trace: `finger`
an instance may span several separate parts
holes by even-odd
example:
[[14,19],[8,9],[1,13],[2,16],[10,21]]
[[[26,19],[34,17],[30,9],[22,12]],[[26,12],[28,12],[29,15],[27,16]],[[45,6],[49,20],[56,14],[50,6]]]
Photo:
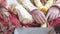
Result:
[[43,20],[41,16],[40,11],[36,16],[39,22],[42,24],[43,23],[42,19]]
[[41,12],[40,14],[43,20],[44,23],[44,21],[47,22],[47,19],[43,13]]
[[[36,20],[36,22],[38,22],[38,23],[43,23],[44,22],[43,19],[40,18],[43,18],[41,17],[41,14],[39,10],[37,10],[30,13],[32,14],[33,16],[35,16],[33,17]],[[34,17],[35,17],[35,18]]]
[[39,16],[39,18],[42,22],[43,23],[47,21],[47,19],[46,19],[44,14],[43,14],[39,9],[37,13],[39,14],[36,16]]
[[56,16],[52,16],[55,18],[52,19],[56,19],[58,17],[59,13],[59,9],[55,7],[54,11],[53,9],[54,12],[52,13]]
[[49,10],[46,16],[47,20],[48,19],[51,13],[50,12]]
[[39,17],[41,16],[37,16],[38,14],[35,15],[33,12],[32,15],[34,19],[37,23],[42,23],[41,19]]
[[41,11],[40,13],[40,18],[42,22],[42,24],[47,23],[47,20],[45,16]]
[[52,20],[54,20],[56,15],[53,11],[52,14],[53,15]]
[[40,13],[40,18],[42,22],[41,25],[41,27],[47,27],[47,23],[46,25],[47,22],[43,19],[44,15],[43,18],[41,14]]
[[53,14],[50,14],[49,19],[49,21],[51,21],[53,16]]
[[37,18],[39,22],[39,23],[43,24],[41,17],[42,16],[38,16]]
[[[50,13],[49,17],[49,21],[53,20],[51,19],[54,18],[53,16],[55,15],[55,10],[52,8],[51,7],[48,13]],[[53,13],[53,11],[54,11],[54,12]]]
[[57,14],[53,14],[52,19],[53,21],[55,19],[56,15]]
[[41,16],[40,18],[42,21],[44,23],[42,24],[47,23],[47,21],[44,16]]
[[52,20],[56,19],[56,15],[55,14],[52,18]]
[[52,9],[55,7],[49,9],[46,19],[47,17],[47,20],[51,13],[53,15],[54,12],[52,12],[56,10]]
[[39,16],[40,18],[39,14],[41,14],[39,12],[41,11],[35,10],[31,12],[31,14],[34,19],[37,23],[43,23],[38,19],[40,19]]
[[57,18],[58,18],[58,14],[54,17]]
[[60,17],[60,13],[59,12],[58,17]]
[[47,20],[44,14],[42,13],[40,13],[40,16],[42,17],[40,17],[43,23],[42,22],[41,27],[47,27]]
[[39,17],[42,22],[41,24],[46,23],[46,22],[42,17],[40,13],[40,17]]

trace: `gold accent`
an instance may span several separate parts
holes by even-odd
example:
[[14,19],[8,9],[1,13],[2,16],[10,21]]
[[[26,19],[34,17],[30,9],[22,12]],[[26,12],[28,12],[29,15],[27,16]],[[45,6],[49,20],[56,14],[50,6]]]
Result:
[[43,12],[47,11],[46,10],[46,8],[41,8],[40,10]]

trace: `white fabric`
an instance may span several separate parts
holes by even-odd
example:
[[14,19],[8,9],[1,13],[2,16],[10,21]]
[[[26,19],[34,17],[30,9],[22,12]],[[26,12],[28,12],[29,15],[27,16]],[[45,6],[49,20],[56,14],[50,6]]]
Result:
[[33,21],[34,21],[32,17],[22,5],[17,5],[15,8],[19,10],[18,12],[18,16],[21,21],[25,24],[29,23],[33,23]]

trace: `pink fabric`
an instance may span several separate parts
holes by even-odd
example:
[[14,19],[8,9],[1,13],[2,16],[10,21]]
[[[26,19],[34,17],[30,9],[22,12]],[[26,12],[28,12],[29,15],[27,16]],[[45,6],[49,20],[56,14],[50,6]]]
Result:
[[[22,27],[22,26],[18,18],[13,14],[9,12],[8,11],[9,15],[10,16],[6,16],[2,10],[0,13],[0,34],[12,34],[13,33],[15,28],[19,28]],[[1,8],[2,8],[2,7],[1,6]]]
[[12,15],[10,15],[10,19],[12,23],[12,24],[16,26],[16,28],[19,27],[17,28],[22,27],[21,23],[17,16],[12,13],[10,8],[8,8],[8,12]]
[[60,17],[50,22],[50,26],[55,28],[56,29],[60,29]]
[[[9,22],[8,18],[4,18],[6,17],[4,13],[3,15],[3,11],[2,14],[0,11],[0,34],[8,34],[6,33],[11,34],[12,34],[13,30],[14,30],[15,26],[11,25],[13,24]],[[10,33],[6,32],[8,31],[11,30],[11,32]]]
[[10,17],[10,19],[12,23],[16,28],[20,28],[22,26],[20,22],[15,15],[11,14]]
[[23,26],[28,27],[40,27],[40,24],[39,24],[35,22],[31,24],[26,24]]

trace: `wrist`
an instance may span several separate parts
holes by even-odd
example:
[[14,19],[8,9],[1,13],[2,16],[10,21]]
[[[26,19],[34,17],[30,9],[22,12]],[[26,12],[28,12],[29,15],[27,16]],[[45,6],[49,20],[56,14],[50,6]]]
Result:
[[52,5],[52,7],[55,7],[59,9],[60,11],[60,6],[56,5]]

